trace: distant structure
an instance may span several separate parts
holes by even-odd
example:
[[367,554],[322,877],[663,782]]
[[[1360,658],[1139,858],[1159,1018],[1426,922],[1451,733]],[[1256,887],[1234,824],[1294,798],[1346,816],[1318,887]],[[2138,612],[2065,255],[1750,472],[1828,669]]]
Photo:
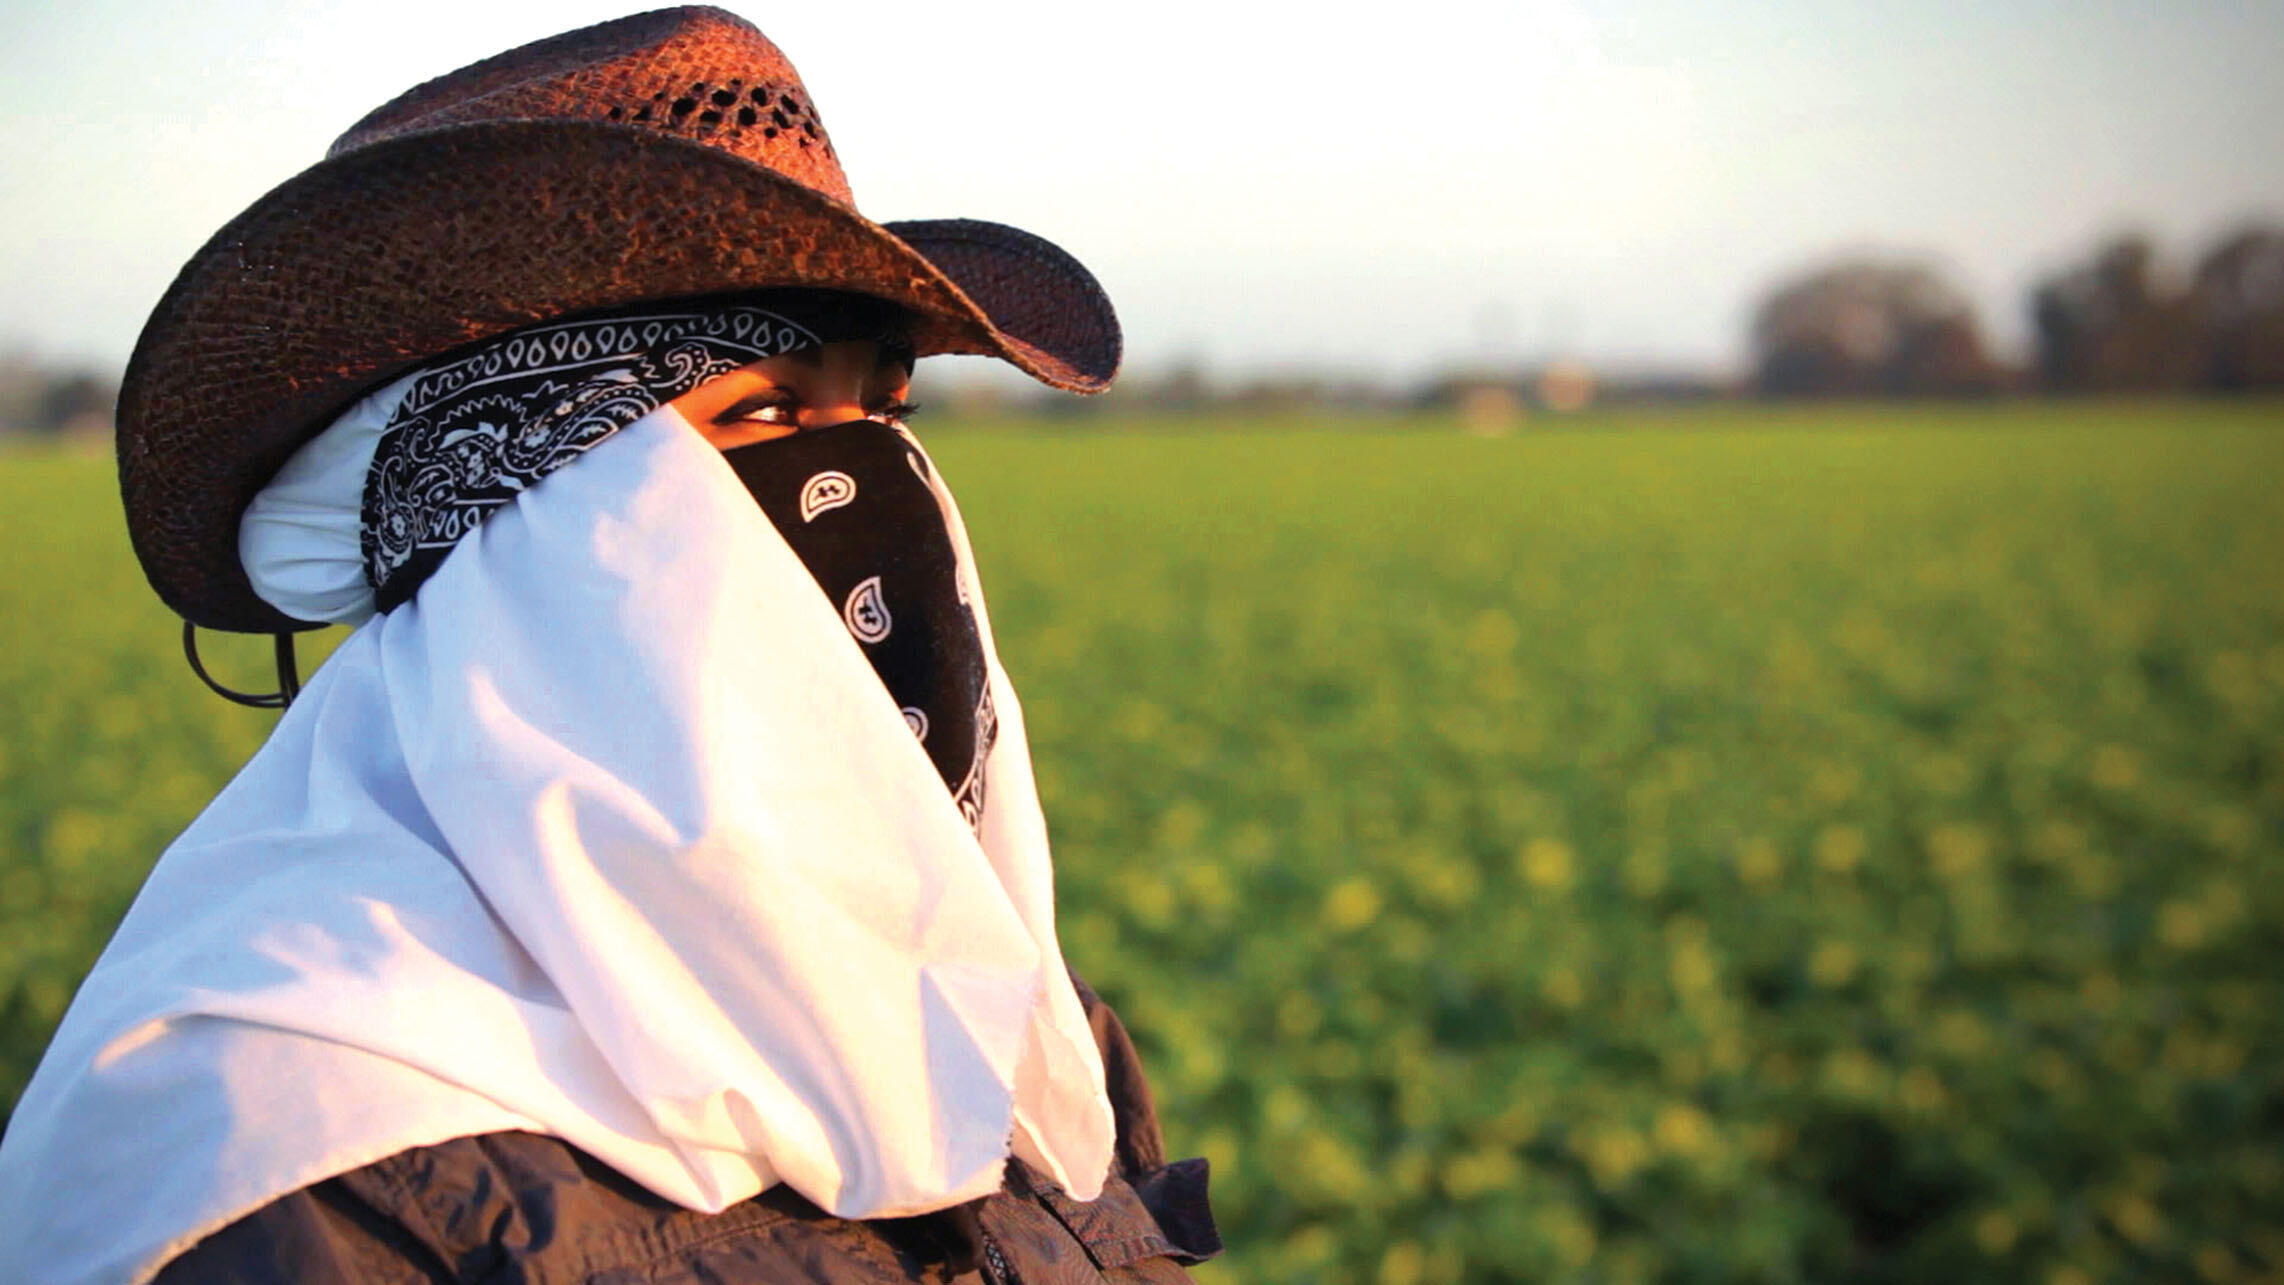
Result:
[[1595,401],[1598,385],[1592,370],[1581,362],[1553,362],[1540,369],[1500,373],[1464,370],[1448,373],[1428,382],[1410,401],[1415,408],[1444,411],[1455,416],[1465,431],[1480,436],[1502,436],[1519,430],[1534,412],[1568,414],[1585,409]]
[[1780,284],[1756,309],[1751,328],[1756,390],[1772,397],[1969,396],[1997,392],[2005,383],[2005,372],[1988,356],[1968,299],[1928,264],[1854,259],[1818,268]]
[[118,392],[116,381],[83,370],[54,368],[22,355],[0,355],[0,435],[68,436],[82,438],[104,438],[111,434]]
[[1560,414],[1572,413],[1585,409],[1596,399],[1597,381],[1591,369],[1582,362],[1567,360],[1551,362],[1540,371],[1535,382],[1536,402],[1546,410]]

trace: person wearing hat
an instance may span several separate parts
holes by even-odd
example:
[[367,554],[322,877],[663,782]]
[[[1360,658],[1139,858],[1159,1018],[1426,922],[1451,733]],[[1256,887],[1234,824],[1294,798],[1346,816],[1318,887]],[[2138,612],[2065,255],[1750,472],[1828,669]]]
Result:
[[[816,107],[782,53],[732,14],[688,7],[612,21],[521,47],[419,86],[364,117],[314,166],[260,199],[198,252],[157,306],[130,361],[118,417],[121,488],[135,550],[159,595],[194,628],[276,634],[283,715],[270,740],[162,857],[63,1021],[0,1142],[0,1279],[44,1282],[1170,1280],[1217,1249],[1198,1160],[1168,1164],[1134,1052],[1112,1013],[1066,970],[1055,932],[1049,854],[1019,706],[1000,666],[957,504],[903,418],[912,363],[934,353],[992,354],[1059,389],[1099,392],[1117,370],[1119,327],[1094,278],[1059,248],[1013,228],[966,220],[876,224],[858,214]],[[304,689],[291,667],[291,634],[327,622],[355,627]]]

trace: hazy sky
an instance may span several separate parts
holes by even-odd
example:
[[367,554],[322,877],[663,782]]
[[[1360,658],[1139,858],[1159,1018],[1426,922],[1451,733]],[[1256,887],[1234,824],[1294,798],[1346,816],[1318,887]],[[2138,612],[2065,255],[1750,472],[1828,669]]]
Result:
[[[874,2],[735,5],[790,53],[819,103],[865,213],[877,219],[973,215],[1021,225],[1070,247],[1102,277],[1126,320],[1132,368],[1197,354],[1222,374],[1296,365],[1408,377],[1440,360],[1574,355],[1605,362],[1736,366],[1753,298],[1774,278],[1840,250],[1933,255],[1972,293],[2001,343],[2021,341],[2024,287],[2120,227],[2146,229],[2180,259],[2247,217],[2284,218],[2284,3],[1925,2],[1898,4],[1409,0],[1384,7],[1166,0],[1145,4]],[[308,164],[355,118],[408,85],[523,41],[632,10],[623,0],[137,3],[130,0],[0,0],[0,348],[118,364],[172,273],[223,221]]]

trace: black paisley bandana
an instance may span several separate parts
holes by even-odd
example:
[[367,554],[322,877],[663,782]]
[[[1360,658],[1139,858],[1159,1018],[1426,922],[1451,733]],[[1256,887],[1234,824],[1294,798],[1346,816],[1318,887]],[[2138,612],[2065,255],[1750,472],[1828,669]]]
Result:
[[997,733],[982,642],[941,504],[930,484],[929,463],[897,427],[875,421],[855,421],[728,450],[724,457],[838,611],[926,751],[972,828],[984,805],[984,765]]
[[516,494],[657,407],[717,375],[756,360],[843,339],[869,338],[910,351],[900,311],[880,301],[836,292],[785,290],[719,303],[670,304],[524,328],[421,371],[380,436],[363,495],[361,546],[378,611],[387,612],[410,597],[456,543]]

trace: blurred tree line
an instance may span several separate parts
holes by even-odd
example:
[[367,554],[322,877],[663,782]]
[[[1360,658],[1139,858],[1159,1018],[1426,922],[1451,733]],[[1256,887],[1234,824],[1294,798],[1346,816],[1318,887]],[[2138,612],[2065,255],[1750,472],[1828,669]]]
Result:
[[1857,259],[1827,265],[1781,284],[1762,300],[1753,317],[1754,388],[1768,396],[1975,396],[2022,388],[2061,394],[2284,390],[2284,228],[2253,226],[2223,238],[2206,252],[2186,279],[2169,279],[2148,239],[2126,234],[2103,244],[2087,259],[2036,284],[2029,301],[2035,344],[2027,370],[2012,370],[1989,353],[1970,302],[1938,269],[1924,262]]
[[[1152,372],[1131,372],[1109,396],[1079,401],[1032,391],[1009,395],[990,385],[944,387],[955,409],[976,417],[1031,413],[1059,418],[1213,411],[1255,417],[1341,410],[1371,414],[1422,408],[1456,411],[1471,426],[1498,432],[1528,412],[1576,410],[1592,402],[1682,401],[1756,394],[1771,397],[1972,397],[2017,392],[2085,394],[2284,391],[2284,225],[2250,225],[2218,240],[2187,274],[2169,274],[2148,238],[2122,234],[2034,286],[2028,300],[2033,348],[2019,368],[1992,354],[1968,296],[1927,260],[1856,257],[1822,265],[1780,283],[1761,300],[1750,321],[1751,371],[1743,383],[1702,374],[1591,371],[1578,362],[1554,361],[1527,369],[1452,368],[1411,389],[1290,370],[1224,386],[1210,381],[1195,357]],[[117,376],[0,352],[0,434],[108,437],[119,391]]]
[[0,354],[0,436],[19,434],[108,437],[111,432],[118,391],[118,380],[83,369],[57,368],[21,354]]

